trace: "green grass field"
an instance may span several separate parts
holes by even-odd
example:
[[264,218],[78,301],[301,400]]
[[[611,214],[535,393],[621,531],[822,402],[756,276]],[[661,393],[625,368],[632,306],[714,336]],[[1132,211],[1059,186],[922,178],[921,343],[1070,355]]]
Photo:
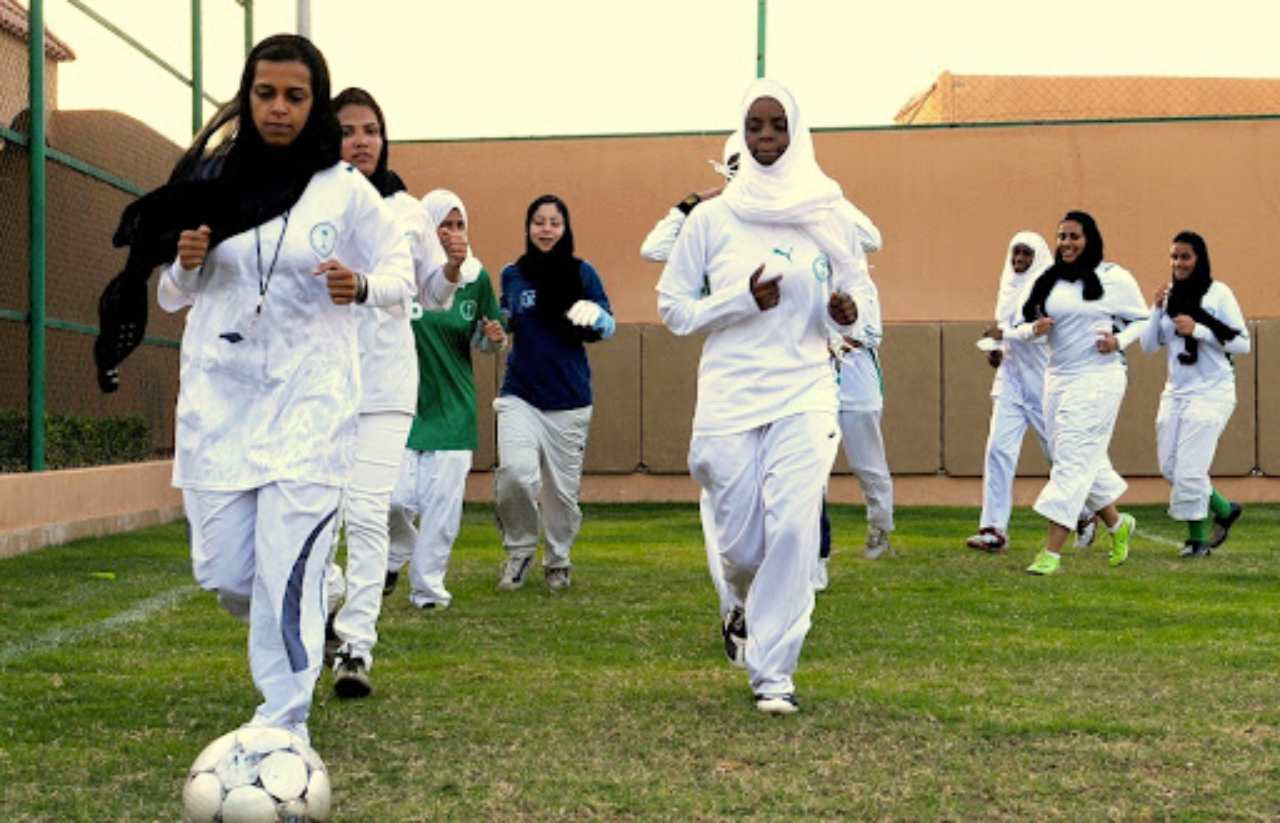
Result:
[[[1105,547],[1067,553],[1061,574],[1040,580],[1022,572],[1041,540],[1039,521],[1025,509],[1015,513],[1011,554],[989,557],[962,547],[977,515],[966,508],[900,510],[897,555],[873,562],[862,559],[860,509],[835,505],[831,588],[820,597],[796,681],[804,711],[789,718],[764,717],[754,710],[744,674],[724,661],[695,506],[588,506],[570,591],[551,597],[537,572],[523,591],[501,595],[493,589],[500,558],[490,509],[469,507],[448,580],[456,604],[444,613],[411,610],[403,584],[384,609],[372,699],[339,703],[323,675],[311,719],[312,739],[334,776],[335,820],[918,819],[1275,819],[1280,817],[1280,558],[1280,506],[1251,505],[1223,551],[1204,561],[1178,560],[1181,532],[1157,507],[1136,509],[1140,530],[1127,566],[1108,569]],[[247,720],[258,700],[248,675],[244,629],[191,583],[182,523],[0,561],[0,817],[7,821],[176,820],[187,766],[207,742]]]

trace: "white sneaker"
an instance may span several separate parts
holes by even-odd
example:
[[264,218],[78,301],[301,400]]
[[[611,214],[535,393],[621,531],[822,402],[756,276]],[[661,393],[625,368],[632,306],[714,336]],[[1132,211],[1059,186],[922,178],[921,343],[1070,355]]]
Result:
[[864,556],[868,559],[874,560],[884,555],[886,551],[892,552],[888,532],[876,526],[869,526],[865,545]]
[[550,591],[559,591],[569,588],[571,584],[571,574],[570,567],[555,567],[544,570],[544,580]]
[[1086,548],[1092,545],[1096,535],[1098,517],[1094,516],[1086,520],[1084,519],[1078,521],[1074,541],[1074,548]]
[[503,591],[515,591],[524,585],[528,570],[533,560],[533,555],[521,556],[509,555],[503,564],[497,588]]
[[755,695],[755,703],[757,710],[767,714],[778,715],[792,714],[798,712],[800,707],[793,693],[771,695],[759,694]]
[[828,587],[829,582],[828,569],[828,558],[824,558],[820,557],[814,571],[812,582],[815,592],[820,592],[825,591]]

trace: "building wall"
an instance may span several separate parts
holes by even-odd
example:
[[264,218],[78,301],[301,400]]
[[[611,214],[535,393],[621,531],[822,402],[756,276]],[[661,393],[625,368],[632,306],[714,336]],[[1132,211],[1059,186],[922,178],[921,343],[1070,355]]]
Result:
[[[0,126],[10,127],[17,115],[28,108],[28,50],[26,42],[4,32],[0,32]],[[55,61],[46,57],[44,64],[46,111],[51,112],[57,107],[57,73]],[[0,141],[0,150],[4,142]]]
[[[1167,239],[1186,226],[1208,237],[1217,275],[1232,285],[1255,329],[1254,354],[1237,360],[1241,400],[1214,467],[1219,474],[1244,476],[1255,468],[1280,476],[1280,401],[1275,379],[1280,358],[1280,291],[1270,282],[1269,255],[1258,252],[1269,231],[1280,181],[1279,122],[1217,122],[1140,125],[857,132],[818,135],[822,161],[884,229],[887,248],[873,259],[889,323],[883,351],[887,393],[884,425],[891,466],[900,475],[977,476],[988,414],[990,370],[973,344],[992,309],[998,272],[1009,235],[1026,226],[1050,233],[1059,213],[1079,205],[1098,215],[1110,257],[1128,266],[1148,293],[1167,276]],[[653,289],[661,267],[640,260],[636,249],[653,222],[686,191],[713,183],[705,158],[719,155],[720,136],[396,144],[391,159],[416,195],[437,184],[461,193],[471,210],[473,246],[494,275],[522,250],[522,222],[527,201],[546,190],[559,191],[570,203],[581,253],[598,264],[622,325],[616,338],[590,347],[597,401],[587,461],[590,473],[682,475],[694,401],[698,338],[675,338],[657,323]],[[97,294],[124,262],[109,240],[128,195],[53,163],[50,167],[49,314],[94,325]],[[88,336],[53,330],[50,334],[49,410],[98,415],[143,414],[153,426],[157,450],[170,449],[178,360],[173,349],[146,347],[124,366],[122,391],[104,397],[95,388]],[[149,188],[163,181],[179,150],[138,122],[112,112],[59,113],[49,129],[54,146]],[[1135,476],[1155,474],[1153,420],[1164,364],[1134,349],[1130,351],[1130,388],[1112,452],[1118,468]],[[0,225],[0,307],[26,310],[26,210],[16,207]],[[25,326],[0,321],[0,377],[16,391],[3,393],[0,406],[22,408],[26,399]],[[488,470],[496,459],[491,401],[502,372],[499,357],[477,354],[480,442],[474,467]],[[25,198],[25,154],[0,152],[0,190],[20,204]],[[153,307],[149,335],[177,339],[184,320]],[[1043,474],[1046,465],[1029,442],[1021,466],[1028,475]]]

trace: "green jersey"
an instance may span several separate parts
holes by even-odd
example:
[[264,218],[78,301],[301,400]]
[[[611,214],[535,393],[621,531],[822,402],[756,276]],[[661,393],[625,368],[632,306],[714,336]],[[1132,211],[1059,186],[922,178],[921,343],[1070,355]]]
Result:
[[447,311],[427,311],[411,322],[415,340],[419,370],[419,389],[416,413],[406,446],[417,451],[476,450],[477,444],[476,398],[471,356],[472,341],[477,336],[481,318],[501,320],[500,309],[487,272],[482,269],[476,279],[456,291],[451,308]]

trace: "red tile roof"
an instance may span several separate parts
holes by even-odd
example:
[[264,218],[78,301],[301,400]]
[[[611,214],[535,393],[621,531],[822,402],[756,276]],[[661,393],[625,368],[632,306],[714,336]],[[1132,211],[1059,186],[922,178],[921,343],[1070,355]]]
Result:
[[[8,33],[26,42],[29,38],[28,12],[25,6],[16,0],[0,0],[0,31]],[[74,61],[75,55],[69,46],[54,35],[46,26],[44,49],[47,57],[58,62]]]

